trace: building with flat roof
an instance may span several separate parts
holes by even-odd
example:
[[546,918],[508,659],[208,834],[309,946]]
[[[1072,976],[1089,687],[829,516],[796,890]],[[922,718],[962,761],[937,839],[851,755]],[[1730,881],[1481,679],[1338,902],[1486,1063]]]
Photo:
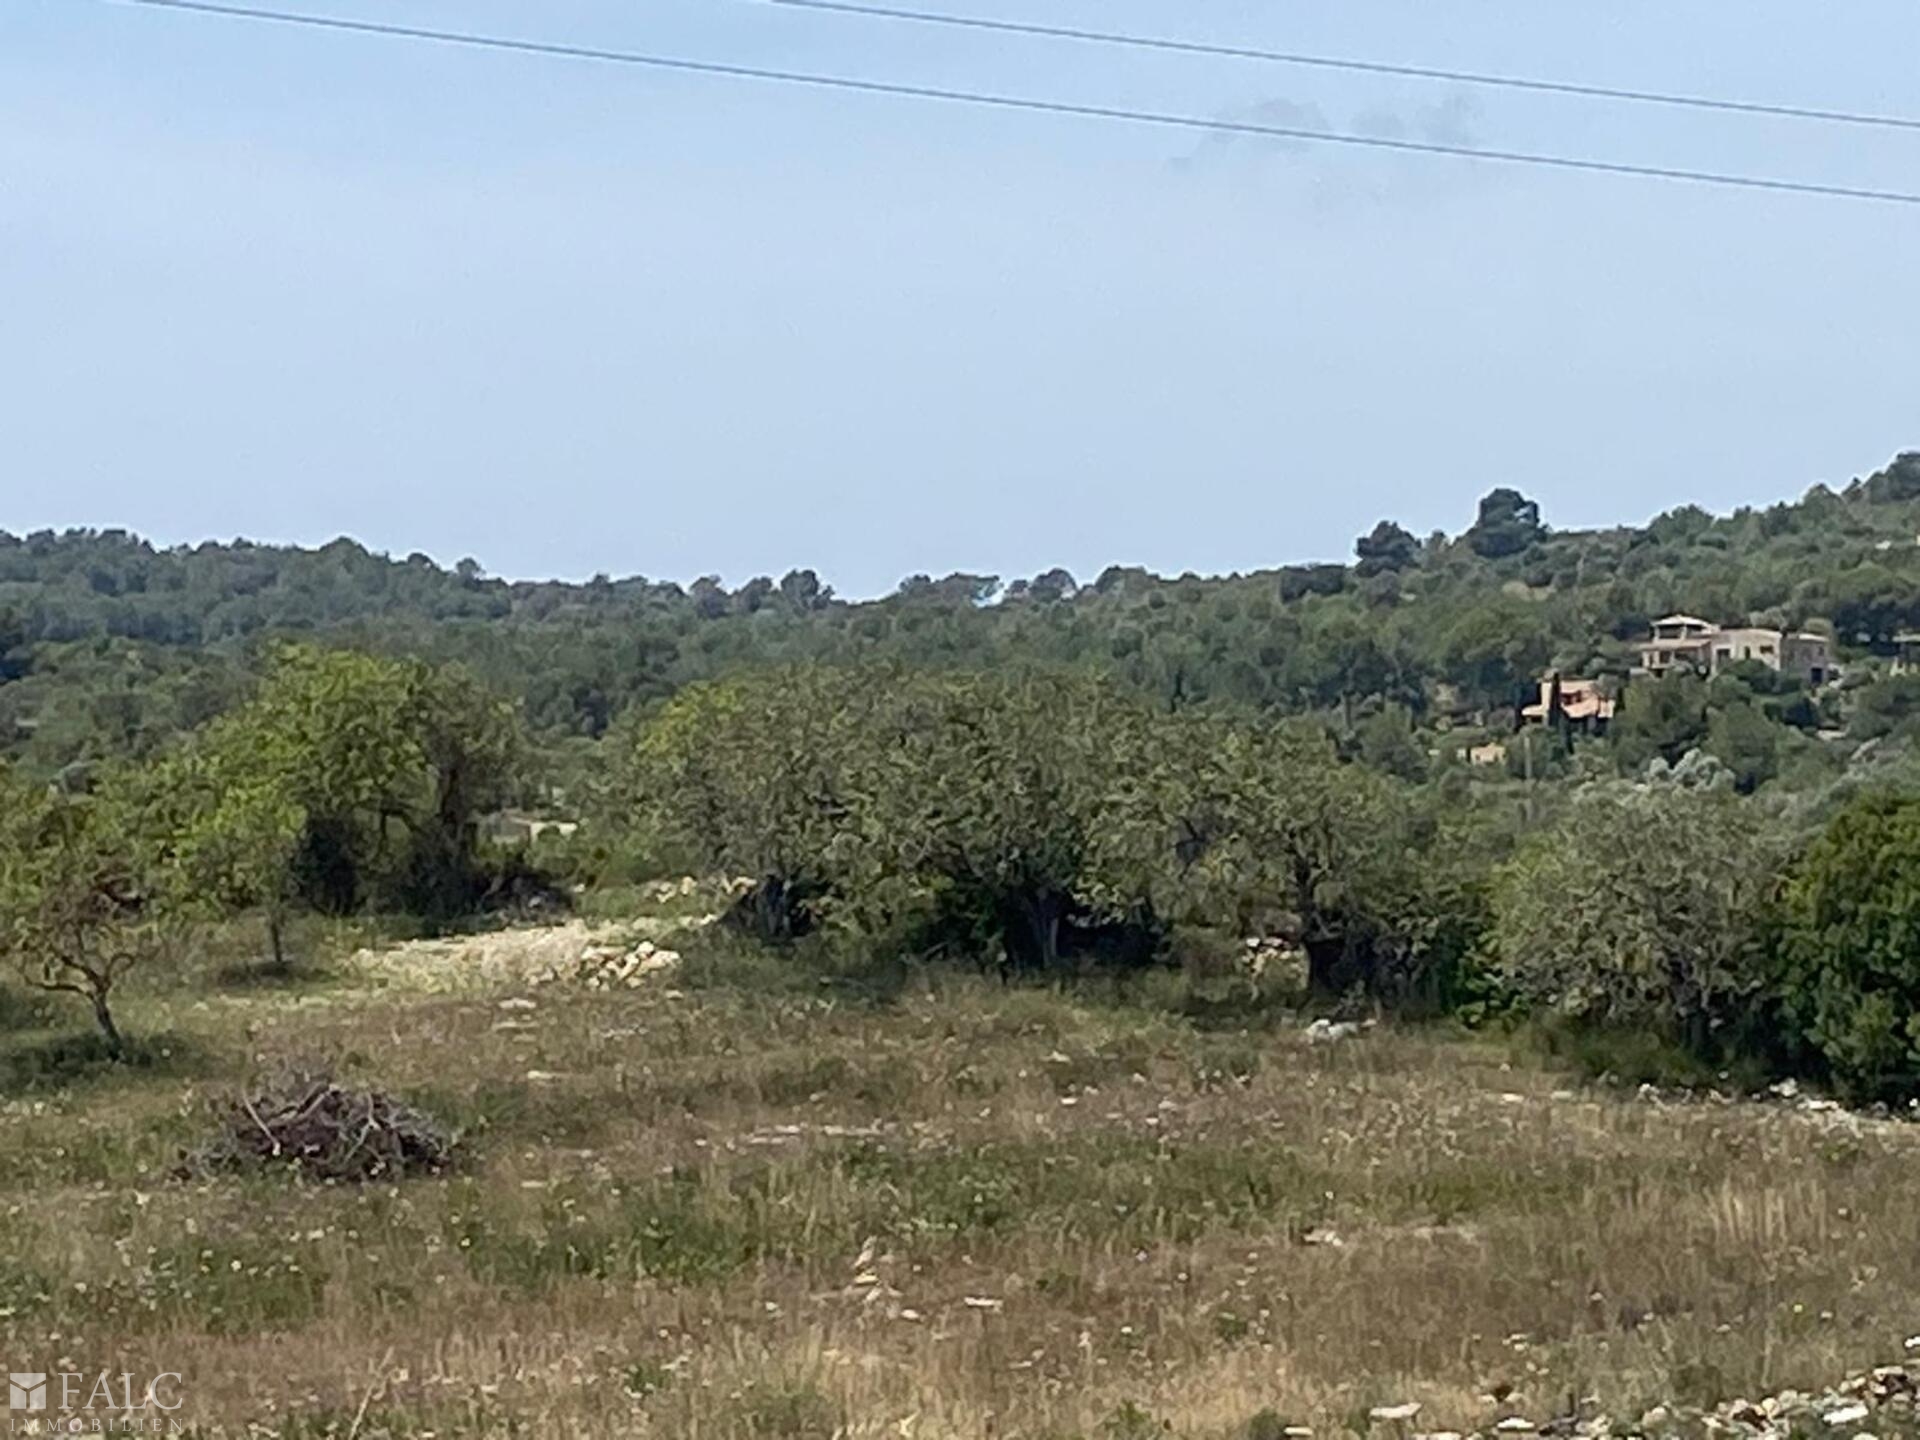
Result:
[[1676,614],[1654,622],[1650,637],[1641,644],[1639,673],[1660,677],[1681,668],[1709,677],[1742,662],[1756,662],[1814,685],[1823,684],[1835,674],[1831,642],[1823,635],[1749,626],[1721,627],[1694,616]]

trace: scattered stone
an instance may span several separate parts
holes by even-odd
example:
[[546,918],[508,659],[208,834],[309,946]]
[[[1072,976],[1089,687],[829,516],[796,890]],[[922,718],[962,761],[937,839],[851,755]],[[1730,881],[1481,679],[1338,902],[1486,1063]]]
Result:
[[1406,1402],[1398,1404],[1375,1407],[1369,1411],[1370,1419],[1378,1422],[1396,1423],[1410,1421],[1418,1415],[1422,1407],[1419,1402]]
[[1372,1022],[1333,1021],[1321,1016],[1310,1023],[1304,1033],[1309,1044],[1335,1043],[1357,1037],[1372,1028]]
[[[680,955],[652,938],[639,938],[648,931],[662,939],[694,927],[685,922],[643,918],[614,923],[592,923],[577,918],[558,925],[520,926],[470,935],[413,941],[354,953],[342,966],[346,973],[378,988],[430,993],[458,993],[554,984],[582,984],[594,989],[633,988],[679,965]],[[524,995],[498,1002],[502,1010],[525,1010],[536,1004]]]
[[1854,1402],[1823,1413],[1822,1419],[1829,1427],[1838,1428],[1854,1425],[1868,1418],[1871,1412],[1865,1403]]

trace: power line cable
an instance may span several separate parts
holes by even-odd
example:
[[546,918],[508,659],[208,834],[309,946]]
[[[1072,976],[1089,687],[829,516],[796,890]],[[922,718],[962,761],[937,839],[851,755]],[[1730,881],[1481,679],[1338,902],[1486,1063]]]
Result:
[[992,18],[834,0],[768,0],[786,8],[1008,34],[1071,40],[1157,51],[1246,60],[1617,101],[1920,132],[1920,118],[1736,100],[1384,62]]
[[1481,148],[1168,113],[700,60],[639,52],[301,13],[209,0],[113,0],[120,3],[170,11],[228,17],[323,30],[409,39],[472,48],[606,62],[647,68],[887,96],[926,99],[1012,111],[1123,121],[1193,132],[1234,134],[1393,152],[1457,158],[1752,190],[1920,206],[1920,193],[1539,153]]

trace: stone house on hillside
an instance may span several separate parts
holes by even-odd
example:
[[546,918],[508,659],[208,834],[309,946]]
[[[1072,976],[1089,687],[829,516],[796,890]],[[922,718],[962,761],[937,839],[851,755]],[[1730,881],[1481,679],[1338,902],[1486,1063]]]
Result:
[[1831,642],[1824,636],[1808,632],[1794,632],[1762,627],[1720,627],[1697,617],[1674,614],[1653,623],[1651,638],[1641,644],[1639,672],[1658,678],[1679,669],[1689,669],[1702,675],[1714,675],[1735,664],[1752,661],[1818,686],[1835,675]]

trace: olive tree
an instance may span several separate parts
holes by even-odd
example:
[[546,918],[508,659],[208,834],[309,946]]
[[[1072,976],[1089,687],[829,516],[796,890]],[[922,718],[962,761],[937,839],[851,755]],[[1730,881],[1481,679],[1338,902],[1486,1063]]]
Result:
[[1108,835],[1118,824],[1123,795],[1140,784],[1140,766],[1149,760],[1148,711],[1107,684],[1077,675],[1040,672],[1026,675],[930,674],[904,679],[885,699],[853,771],[863,810],[859,844],[849,848],[868,887],[901,882],[1018,969],[1045,970],[1059,964],[1074,933],[1139,923],[1148,896]]
[[1419,868],[1408,864],[1412,817],[1403,788],[1369,768],[1342,763],[1326,733],[1307,725],[1271,725],[1220,716],[1173,716],[1159,720],[1142,737],[1149,754],[1136,763],[1118,809],[1121,822],[1105,831],[1126,853],[1161,912],[1187,923],[1232,927],[1240,934],[1278,922],[1292,931],[1308,955],[1310,986],[1325,994],[1358,987],[1378,993],[1399,988],[1432,948],[1419,892]]
[[87,1002],[110,1055],[120,1059],[127,1047],[111,1009],[112,993],[130,969],[164,951],[174,899],[169,868],[142,836],[134,806],[111,787],[90,795],[76,795],[11,778],[0,769],[0,954],[25,984],[44,991],[76,995]]
[[792,939],[817,919],[813,907],[831,887],[856,835],[850,779],[855,749],[867,740],[871,701],[888,684],[885,671],[863,675],[817,667],[791,667],[687,687],[635,732],[610,742],[620,747],[612,790],[620,810],[700,867],[752,881],[741,915],[762,938],[776,942]]
[[1015,967],[1043,969],[1059,963],[1073,928],[1111,917],[1118,888],[1092,871],[1103,852],[1095,841],[1125,774],[1128,729],[1144,712],[1100,683],[1058,674],[1013,677],[860,666],[784,668],[686,689],[641,729],[626,751],[616,789],[627,807],[699,864],[752,880],[743,912],[763,938],[782,941],[823,918],[870,935],[913,930],[999,951]]
[[1701,1047],[1766,985],[1761,942],[1781,846],[1761,815],[1724,791],[1673,786],[1597,785],[1579,795],[1556,824],[1527,841],[1494,878],[1492,941],[1500,970],[1521,996],[1561,1013],[1592,1021],[1649,1025]]

